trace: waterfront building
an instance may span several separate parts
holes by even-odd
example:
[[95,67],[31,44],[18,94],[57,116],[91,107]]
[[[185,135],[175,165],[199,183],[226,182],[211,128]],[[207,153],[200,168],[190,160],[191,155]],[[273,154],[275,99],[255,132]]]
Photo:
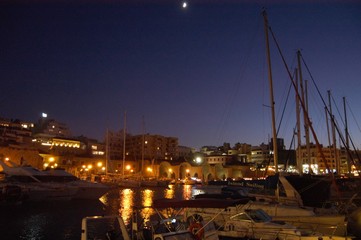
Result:
[[[345,174],[349,174],[349,170],[354,170],[360,166],[356,166],[355,163],[358,163],[358,156],[360,153],[360,151],[352,151],[348,153],[345,148],[335,148],[331,146],[324,147],[322,144],[320,147],[322,154],[316,144],[311,143],[309,149],[310,147],[310,157],[308,157],[306,145],[301,146],[300,154],[301,154],[300,158],[302,163],[304,173],[325,174],[332,172],[344,175]],[[347,165],[350,164],[350,166]]]
[[130,136],[126,141],[126,147],[129,160],[130,159],[138,160],[145,159],[152,161],[152,160],[159,161],[163,160],[168,161],[173,161],[179,156],[178,151],[178,138],[172,137],[167,137],[160,135],[143,134],[139,135]]
[[274,159],[270,160],[272,158],[270,148],[268,144],[266,144],[262,143],[261,145],[252,147],[251,154],[251,159],[250,163],[257,165],[265,165],[269,163],[270,163],[271,160],[273,164],[273,160]]
[[[106,134],[105,139],[106,151],[108,151],[108,158],[110,161],[113,160],[118,160],[123,159],[124,145],[124,130],[114,131],[112,131],[108,130]],[[130,135],[128,134],[125,136],[127,141]],[[125,151],[128,151],[127,147]]]
[[219,147],[213,146],[203,146],[200,150],[200,152],[204,154],[205,155],[211,155],[217,153],[219,153],[218,148]]
[[34,130],[35,133],[42,133],[47,134],[52,136],[61,137],[67,138],[72,136],[70,130],[65,123],[63,123],[59,122],[54,119],[48,119],[46,114],[42,116],[35,125]]
[[232,159],[232,155],[211,155],[209,156],[205,156],[204,158],[206,163],[212,165],[218,164],[225,165],[230,164],[233,158]]
[[29,145],[9,144],[6,146],[1,146],[0,149],[0,159],[8,160],[18,165],[30,165],[34,167],[39,169],[43,169],[43,159],[40,155],[40,153],[38,149],[34,148]]
[[34,124],[30,122],[27,122],[16,119],[15,120],[11,119],[0,118],[0,133],[1,131],[0,140],[0,144],[1,142],[4,146],[5,145],[9,143],[24,144],[31,144],[32,138],[32,129],[34,128]]
[[178,157],[188,159],[192,157],[192,155],[197,151],[193,148],[184,146],[178,146]]

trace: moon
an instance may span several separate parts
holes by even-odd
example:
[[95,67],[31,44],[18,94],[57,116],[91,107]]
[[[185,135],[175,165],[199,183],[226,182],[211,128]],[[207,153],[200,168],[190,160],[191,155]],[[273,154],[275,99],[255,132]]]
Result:
[[186,8],[187,6],[187,2],[184,1],[182,5],[183,8]]

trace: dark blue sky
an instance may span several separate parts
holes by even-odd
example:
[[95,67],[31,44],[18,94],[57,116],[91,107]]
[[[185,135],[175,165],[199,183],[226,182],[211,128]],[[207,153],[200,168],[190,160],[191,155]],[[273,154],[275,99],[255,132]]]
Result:
[[[262,7],[266,7],[270,24],[276,36],[291,70],[296,66],[296,50],[300,49],[323,96],[327,99],[327,90],[331,90],[338,111],[342,112],[342,97],[346,97],[350,107],[349,126],[357,147],[361,145],[361,107],[361,4],[356,1],[309,1],[295,1],[291,4],[284,1],[188,1],[189,7],[182,10],[181,1],[89,1],[57,1],[51,4],[40,1],[0,3],[0,33],[0,75],[2,86],[0,90],[0,117],[17,118],[28,121],[36,121],[42,112],[47,112],[49,117],[65,123],[70,127],[74,135],[84,135],[102,140],[106,130],[120,130],[123,126],[123,115],[126,110],[128,131],[133,134],[141,134],[143,116],[146,133],[178,137],[179,144],[194,147],[206,145],[220,145],[224,142],[245,142],[256,145],[267,141],[271,135],[270,109],[263,105],[269,105],[269,90],[265,52]],[[277,120],[279,122],[290,82],[272,41],[271,44]],[[309,96],[310,113],[314,126],[323,144],[327,145],[326,121],[322,104],[310,81]],[[295,124],[294,95],[292,91],[279,132],[289,146]],[[309,75],[305,72],[304,77],[310,80]]]

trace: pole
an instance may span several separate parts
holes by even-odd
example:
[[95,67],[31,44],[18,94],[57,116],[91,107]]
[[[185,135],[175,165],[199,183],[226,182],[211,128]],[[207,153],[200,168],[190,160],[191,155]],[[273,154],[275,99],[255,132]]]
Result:
[[278,153],[277,140],[277,136],[275,118],[275,104],[273,90],[272,70],[269,44],[268,29],[268,21],[266,11],[263,11],[264,23],[266,46],[267,59],[268,67],[268,76],[270,87],[270,98],[272,117],[272,128],[273,148],[273,156],[275,168],[275,173],[278,173]]

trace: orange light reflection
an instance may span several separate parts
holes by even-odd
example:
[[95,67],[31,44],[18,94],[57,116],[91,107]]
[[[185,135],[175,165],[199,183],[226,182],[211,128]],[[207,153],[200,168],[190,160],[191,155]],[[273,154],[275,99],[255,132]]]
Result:
[[187,200],[191,199],[191,195],[192,185],[183,185],[183,199]]
[[175,195],[174,186],[175,185],[169,185],[169,188],[165,190],[165,198],[169,199],[173,199]]
[[155,214],[155,211],[151,207],[153,203],[154,190],[146,189],[144,190],[143,190],[141,194],[142,194],[141,199],[142,197],[142,206],[145,207],[141,209],[140,214],[142,218],[144,221],[145,222],[149,220],[151,215]]
[[125,224],[129,224],[131,221],[132,214],[132,210],[134,205],[134,191],[131,189],[122,189],[120,193],[120,199],[121,199],[119,211],[120,213],[120,215],[123,219],[125,223]]

